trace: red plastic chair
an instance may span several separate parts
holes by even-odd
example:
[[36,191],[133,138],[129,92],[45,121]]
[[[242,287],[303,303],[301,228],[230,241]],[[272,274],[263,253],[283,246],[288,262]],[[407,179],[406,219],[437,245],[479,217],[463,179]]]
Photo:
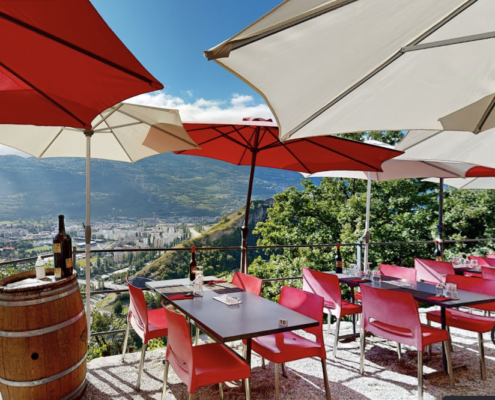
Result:
[[487,254],[487,258],[494,259],[495,259],[495,254]]
[[[453,327],[478,333],[478,340],[482,380],[486,380],[486,369],[484,355],[483,333],[490,332],[495,325],[495,318],[480,316],[457,310],[446,310],[446,326]],[[495,295],[495,281],[482,279],[476,279],[455,275],[448,275],[446,281],[457,284],[458,289],[491,295]],[[427,312],[427,320],[429,324],[431,321],[441,323],[441,318],[440,311]],[[490,311],[495,311],[495,303],[487,303],[469,307]]]
[[468,255],[468,259],[471,260],[477,260],[479,266],[494,267],[495,267],[495,259],[489,257],[469,256]]
[[450,337],[446,330],[431,327],[420,323],[419,314],[413,296],[409,293],[381,289],[361,284],[361,290],[363,301],[363,309],[361,335],[361,350],[360,373],[364,374],[365,333],[369,332],[389,340],[415,347],[418,352],[418,398],[422,400],[423,360],[423,352],[428,345],[439,342],[443,342],[447,357],[449,378],[451,386],[454,386],[450,352]]
[[347,315],[352,315],[361,314],[362,310],[362,306],[342,300],[341,291],[338,277],[336,275],[323,273],[306,268],[302,268],[303,276],[303,289],[304,291],[316,294],[324,298],[323,312],[328,314],[328,333],[330,335],[331,315],[335,316],[337,320],[336,323],[333,354],[336,358],[341,318]]
[[244,380],[246,390],[245,395],[247,400],[250,399],[249,379],[251,375],[249,365],[230,351],[223,344],[217,343],[193,347],[191,342],[190,329],[184,316],[177,313],[168,308],[162,302],[169,325],[169,333],[165,361],[162,400],[165,400],[169,364],[178,376],[187,386],[190,400],[191,400],[197,388],[208,385],[219,384],[220,395],[223,399],[222,382],[238,380]]
[[142,290],[130,284],[128,278],[126,279],[129,288],[130,300],[130,304],[127,319],[127,327],[124,342],[122,360],[125,361],[130,325],[132,325],[133,329],[142,340],[143,344],[136,389],[140,389],[141,378],[143,369],[147,343],[152,339],[168,336],[168,329],[167,320],[163,309],[148,310]]
[[249,292],[259,296],[261,295],[263,280],[253,276],[238,272],[235,272],[233,277],[232,284]]
[[405,279],[409,281],[416,282],[416,277],[417,273],[414,268],[408,268],[392,265],[382,264],[378,267],[382,275],[396,278]]
[[481,267],[482,277],[485,279],[491,280],[495,280],[495,268],[491,267]]
[[323,318],[323,307],[324,301],[323,297],[291,287],[284,286],[281,291],[279,299],[279,304],[314,319],[318,321],[319,325],[315,327],[304,329],[307,332],[315,336],[316,341],[310,340],[302,337],[292,332],[286,332],[259,337],[252,340],[252,350],[275,364],[275,386],[276,390],[275,399],[279,400],[279,386],[280,364],[300,359],[312,357],[317,357],[321,359],[325,385],[326,399],[330,400],[330,391],[326,367],[326,354],[323,336],[322,326]]
[[438,261],[423,259],[418,259],[414,259],[415,263],[415,267],[417,274],[417,279],[418,281],[422,280],[428,283],[436,284],[445,281],[445,275],[451,274],[455,273],[453,266],[451,262]]

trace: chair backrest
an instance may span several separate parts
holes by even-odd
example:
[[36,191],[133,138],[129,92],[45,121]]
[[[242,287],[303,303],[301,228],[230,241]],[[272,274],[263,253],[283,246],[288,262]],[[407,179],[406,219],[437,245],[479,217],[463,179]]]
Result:
[[405,279],[409,281],[416,282],[416,270],[413,268],[407,268],[398,266],[382,264],[379,267],[381,274],[387,276],[396,278]]
[[261,295],[263,280],[256,277],[239,272],[235,272],[233,277],[232,284],[249,292],[259,296]]
[[319,326],[303,329],[308,332],[315,335],[317,342],[324,349],[323,333],[322,329],[323,317],[323,308],[324,300],[321,296],[292,287],[284,286],[281,291],[279,299],[279,304],[302,314],[319,322]]
[[183,382],[187,384],[190,383],[194,375],[193,354],[192,343],[190,333],[190,328],[184,316],[165,306],[163,302],[162,302],[165,312],[168,325],[168,335],[167,342],[166,359],[172,366],[175,372]]
[[421,327],[418,311],[412,294],[404,292],[400,292],[372,287],[367,285],[361,285],[362,303],[362,328],[384,338],[413,346],[423,351]]
[[484,279],[493,280],[495,280],[495,268],[493,267],[481,267],[482,275]]
[[487,279],[478,279],[464,276],[460,275],[447,275],[446,280],[447,283],[456,283],[458,290],[464,290],[484,294],[491,295],[495,296],[495,281]]
[[490,266],[495,267],[495,259],[487,257],[472,256],[468,256],[468,259],[471,260],[476,260],[478,261],[478,265],[483,266]]
[[455,273],[453,266],[451,262],[438,261],[423,259],[418,259],[414,259],[417,280],[422,280],[426,282],[430,282],[435,283],[444,282],[444,275],[453,274]]
[[303,276],[303,290],[317,295],[323,297],[324,301],[335,305],[336,317],[340,316],[342,300],[340,284],[337,275],[324,273],[323,272],[315,271],[304,267],[302,268]]
[[145,333],[149,332],[148,331],[148,314],[146,302],[144,295],[142,290],[132,285],[126,276],[126,280],[129,288],[130,299],[129,314],[128,318],[133,317],[139,324],[142,328]]

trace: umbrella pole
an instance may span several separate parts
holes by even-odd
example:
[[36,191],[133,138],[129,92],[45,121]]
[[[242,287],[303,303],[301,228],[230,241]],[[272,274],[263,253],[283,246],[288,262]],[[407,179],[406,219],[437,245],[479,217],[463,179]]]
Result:
[[247,240],[249,232],[249,215],[251,199],[255,168],[256,164],[257,148],[259,136],[259,127],[255,133],[255,144],[256,148],[252,150],[252,159],[248,189],[246,204],[245,215],[245,219],[244,224],[241,229],[242,236],[241,251],[241,272],[247,274],[248,272],[247,257],[248,247]]
[[91,334],[91,286],[90,288],[91,280],[90,244],[92,236],[90,222],[90,197],[91,165],[91,136],[95,133],[91,130],[85,130],[84,133],[86,137],[86,213],[85,236],[85,242],[86,278],[86,313],[88,328],[88,341],[90,340]]
[[370,217],[370,212],[371,190],[371,172],[367,172],[367,190],[366,209],[365,232],[364,236],[365,238],[365,244],[364,261],[363,270],[367,270],[368,268],[369,245],[370,237],[369,227]]
[[439,201],[438,222],[437,228],[438,232],[438,238],[440,239],[438,244],[438,248],[440,253],[440,256],[443,257],[443,247],[442,243],[443,235],[443,197],[444,178],[440,178],[439,183]]

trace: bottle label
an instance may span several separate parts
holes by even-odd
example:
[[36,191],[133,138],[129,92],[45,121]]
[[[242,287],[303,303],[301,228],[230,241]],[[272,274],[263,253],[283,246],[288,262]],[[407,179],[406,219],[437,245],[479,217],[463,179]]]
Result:
[[54,243],[53,246],[53,253],[58,254],[56,253],[61,253],[61,244],[59,243]]
[[55,278],[62,278],[62,269],[60,268],[55,268],[54,270],[54,274]]
[[72,258],[67,258],[66,261],[66,268],[68,269],[72,268]]

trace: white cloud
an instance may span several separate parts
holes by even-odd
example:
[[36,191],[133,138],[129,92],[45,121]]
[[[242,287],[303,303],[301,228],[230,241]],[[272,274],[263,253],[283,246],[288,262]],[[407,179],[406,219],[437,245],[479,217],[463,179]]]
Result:
[[[180,113],[182,121],[242,121],[243,118],[250,117],[262,118],[275,120],[270,110],[266,104],[255,104],[253,97],[249,95],[233,94],[231,98],[226,101],[203,99],[203,98],[187,100],[167,94],[163,91],[160,91],[149,94],[145,94],[126,100],[131,103],[173,109],[178,109]],[[11,154],[19,155],[25,157],[29,157],[29,155],[12,148],[6,146],[0,145],[0,155]],[[191,97],[193,92],[187,90],[186,94]]]
[[145,94],[127,100],[127,102],[137,104],[174,109],[178,109],[180,113],[182,121],[239,121],[247,117],[252,117],[270,119],[275,120],[270,110],[266,104],[254,104],[254,100],[252,96],[247,95],[233,94],[230,101],[226,101],[212,100],[201,98],[190,101],[187,101],[179,97],[175,97],[167,94],[163,91]]

